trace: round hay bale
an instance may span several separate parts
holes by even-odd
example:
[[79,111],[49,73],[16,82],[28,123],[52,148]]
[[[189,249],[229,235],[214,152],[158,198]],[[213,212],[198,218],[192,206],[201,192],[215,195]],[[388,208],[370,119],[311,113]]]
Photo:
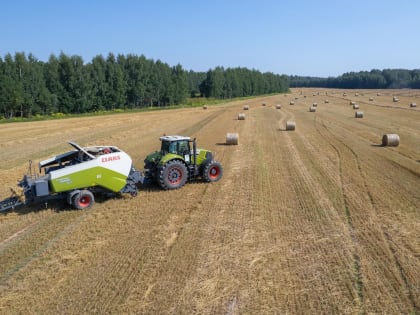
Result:
[[343,93],[343,96],[347,96],[347,93]]
[[310,106],[309,109],[310,112],[316,112],[316,107],[312,106]]
[[245,114],[243,113],[239,113],[238,116],[238,120],[245,120]]
[[295,130],[296,127],[296,123],[293,121],[287,121],[286,124],[286,130]]
[[281,109],[281,104],[277,104],[276,107],[276,109]]
[[325,103],[329,103],[329,100],[327,99],[323,102]]
[[353,109],[359,109],[359,105],[358,104],[354,104],[353,107]]
[[350,105],[355,105],[355,102],[354,101],[350,101]]
[[239,136],[238,133],[227,133],[226,138],[226,144],[229,145],[238,145]]
[[356,111],[355,114],[355,118],[363,118],[363,112],[361,111]]
[[290,105],[294,105],[294,101],[292,101],[294,100],[290,101]]
[[380,94],[378,91],[377,96],[381,96],[381,92]]
[[355,96],[359,96],[359,93],[355,93]]
[[393,102],[398,102],[399,101],[398,97],[394,96],[393,98]]
[[203,107],[203,109],[207,110],[205,109],[209,108],[205,105]]
[[243,110],[249,110],[249,106],[247,105],[246,104],[243,108]]
[[385,146],[398,146],[400,141],[399,135],[395,134],[384,134],[382,138],[382,145]]
[[371,97],[370,96],[369,101],[373,101],[373,98]]
[[410,106],[411,107],[413,108],[417,106],[416,103],[411,103]]

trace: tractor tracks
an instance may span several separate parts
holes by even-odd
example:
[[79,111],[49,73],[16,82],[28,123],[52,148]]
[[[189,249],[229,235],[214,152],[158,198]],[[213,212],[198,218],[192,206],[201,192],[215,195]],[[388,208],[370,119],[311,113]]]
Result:
[[357,190],[360,195],[365,195],[367,203],[364,207],[364,210],[372,209],[369,212],[369,218],[375,221],[375,227],[379,229],[380,237],[385,245],[385,251],[391,254],[392,261],[405,288],[408,293],[408,298],[416,311],[419,310],[413,290],[408,280],[403,267],[392,244],[393,244],[392,238],[380,222],[377,216],[380,211],[375,202],[373,195],[368,186],[366,175],[362,168],[362,164],[358,155],[355,150],[333,133],[323,120],[315,119],[315,128],[320,135],[327,139],[329,143],[336,153],[339,159],[339,172],[344,209],[349,230],[355,245],[354,260],[354,265],[356,280],[355,284],[360,302],[360,309],[361,313],[365,313],[364,304],[365,299],[364,292],[364,271],[361,262],[361,248],[368,245],[369,240],[361,238],[365,235],[358,230],[363,229],[358,220],[363,220],[363,218],[355,218],[361,214],[354,213],[354,209],[353,198],[354,193],[350,196],[351,192],[349,186],[351,185],[348,178],[348,173],[343,164],[344,159],[350,160],[357,170],[357,175],[360,179],[358,180],[359,186]]

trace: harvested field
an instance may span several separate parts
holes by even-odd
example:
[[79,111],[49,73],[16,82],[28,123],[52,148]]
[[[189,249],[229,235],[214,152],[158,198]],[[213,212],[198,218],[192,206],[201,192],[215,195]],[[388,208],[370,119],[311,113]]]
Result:
[[[26,171],[28,160],[38,161],[69,149],[66,140],[72,140],[84,146],[92,144],[116,145],[131,155],[137,168],[142,170],[144,156],[160,146],[158,138],[164,133],[197,137],[198,147],[212,149],[224,168],[224,177],[217,183],[191,183],[178,190],[164,191],[154,186],[141,188],[137,197],[126,196],[100,200],[91,208],[83,211],[71,210],[63,203],[54,203],[0,213],[0,312],[7,314],[86,314],[90,313],[181,314],[415,314],[420,312],[420,110],[406,105],[419,100],[420,90],[363,90],[365,101],[358,99],[367,118],[356,120],[347,95],[355,95],[347,90],[299,89],[287,96],[291,98],[302,94],[299,105],[285,107],[280,111],[273,106],[260,105],[284,102],[283,94],[203,108],[194,108],[26,123],[0,124],[0,199],[6,198]],[[399,147],[382,147],[382,135],[397,133],[401,139]],[[234,146],[225,145],[226,132],[240,133],[240,143]],[[308,112],[308,106],[324,100],[327,91],[329,100],[316,115]],[[252,108],[243,122],[233,118],[246,104]],[[300,126],[293,132],[285,132],[284,125],[291,120]],[[399,102],[393,102],[393,96],[398,96]]]

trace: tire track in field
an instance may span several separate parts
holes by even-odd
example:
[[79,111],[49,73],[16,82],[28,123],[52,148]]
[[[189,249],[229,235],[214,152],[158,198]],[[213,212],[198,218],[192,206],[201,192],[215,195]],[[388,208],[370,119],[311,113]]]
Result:
[[186,128],[181,131],[180,132],[181,135],[191,135],[195,134],[211,122],[220,116],[225,113],[226,109],[219,109],[214,113],[213,113],[209,116],[203,119],[191,126]]
[[[372,194],[368,186],[366,175],[362,169],[362,164],[358,155],[350,146],[340,139],[327,127],[323,120],[320,122],[316,122],[316,130],[324,137],[331,139],[330,144],[336,152],[339,158],[340,179],[345,210],[347,220],[350,230],[354,242],[360,245],[360,241],[356,235],[357,228],[352,217],[353,216],[350,204],[349,197],[344,180],[344,174],[342,162],[343,158],[343,152],[339,148],[340,145],[346,149],[351,155],[357,168],[357,172],[361,179],[362,185],[361,191],[363,191],[366,195],[369,203],[369,207],[373,210],[373,214],[375,222],[379,222],[377,215],[380,211],[377,207]],[[405,289],[408,293],[408,297],[414,309],[417,311],[419,310],[414,294],[400,261],[392,244],[392,240],[388,232],[386,232],[381,224],[378,223],[374,225],[378,227],[383,240],[385,241],[386,248],[388,252],[392,253],[392,258],[393,262],[396,267],[403,282]],[[364,297],[363,290],[363,271],[361,267],[360,254],[355,253],[355,266],[357,278],[357,285],[359,296],[363,304]],[[321,132],[320,124],[325,132]],[[338,142],[338,146],[334,144]]]
[[[64,214],[65,218],[63,221],[63,216],[53,212],[48,218],[30,226],[31,228],[23,233],[19,239],[15,239],[1,250],[0,263],[3,270],[0,276],[0,285],[5,287],[9,280],[21,270],[40,257],[57,242],[76,228],[88,214],[88,210],[82,213],[74,212],[75,213]],[[21,257],[14,258],[18,252]],[[41,239],[42,240],[39,244],[35,244]],[[24,249],[28,247],[30,248],[26,251]]]
[[[307,151],[317,156],[312,149],[312,145],[306,148],[308,141],[302,133],[299,131],[284,131],[285,146],[287,149],[287,155],[292,166],[289,171],[293,180],[292,184],[299,207],[299,211],[302,211],[300,222],[307,222],[300,233],[307,233],[310,238],[319,238],[320,240],[328,240],[331,236],[330,232],[335,234],[341,231],[342,219],[327,191],[322,182],[311,173],[312,169],[301,155]],[[328,270],[328,264],[348,266],[347,260],[356,259],[351,254],[351,248],[347,248],[346,239],[350,237],[350,231],[345,232],[346,236],[341,245],[334,244],[330,246],[339,246],[345,248],[343,251],[339,250],[340,254],[334,254],[334,250],[324,258],[326,266],[320,265],[318,266],[329,279],[337,281],[333,274]],[[340,274],[340,280],[335,284],[329,284],[328,280],[322,282],[324,286],[337,289],[341,292],[345,292],[348,284],[353,283],[356,293],[351,292],[353,296],[357,294],[357,281],[352,280],[351,272],[344,274]],[[311,265],[307,265],[300,277],[304,283],[310,282],[316,279],[319,271],[310,268],[317,268],[315,262]],[[309,257],[315,256],[320,252],[327,250],[322,241],[313,249],[307,248]],[[305,151],[301,153],[296,144],[297,137],[301,138]],[[286,118],[293,119],[295,115],[285,110],[285,115],[280,119],[281,124]],[[352,305],[355,302],[346,295],[348,306]],[[315,299],[320,297],[314,293]],[[331,305],[334,305],[335,301],[330,301]],[[360,302],[356,307],[360,309]],[[331,170],[329,175],[333,176]],[[316,283],[314,289],[316,293]],[[321,293],[321,288],[317,290]],[[299,268],[304,268],[303,265]]]

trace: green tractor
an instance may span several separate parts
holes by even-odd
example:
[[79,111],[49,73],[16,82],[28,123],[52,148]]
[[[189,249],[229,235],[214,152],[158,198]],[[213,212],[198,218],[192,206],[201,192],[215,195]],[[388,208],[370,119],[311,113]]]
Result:
[[144,183],[157,182],[160,187],[166,190],[181,188],[186,182],[200,177],[207,182],[216,182],[223,176],[223,169],[221,163],[214,160],[214,155],[211,151],[202,149],[197,149],[195,137],[192,141],[189,137],[175,135],[173,136],[164,136],[160,137],[161,143],[161,150],[149,154],[144,161],[145,163]]

